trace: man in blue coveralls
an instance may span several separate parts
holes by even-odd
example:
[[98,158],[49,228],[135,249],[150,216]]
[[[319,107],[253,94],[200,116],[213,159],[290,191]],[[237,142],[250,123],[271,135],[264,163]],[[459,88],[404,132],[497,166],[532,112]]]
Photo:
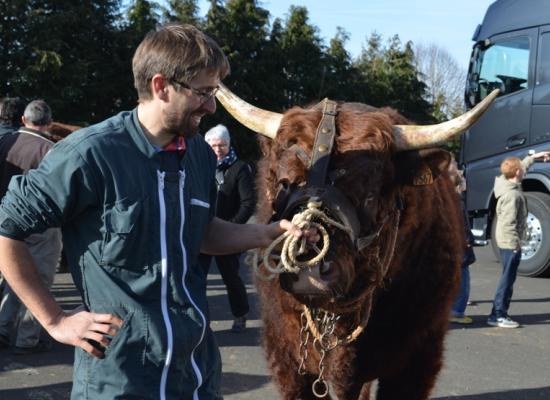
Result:
[[[0,267],[3,275],[23,302],[54,339],[76,347],[72,399],[220,399],[220,356],[206,317],[205,273],[198,263],[198,253],[229,254],[267,245],[286,230],[298,236],[302,233],[287,220],[268,225],[232,224],[213,217],[216,158],[209,146],[197,132],[202,117],[215,111],[215,94],[221,81],[229,72],[229,64],[220,47],[202,32],[190,25],[170,24],[148,34],[136,50],[133,60],[134,83],[140,102],[134,110],[121,113],[102,122],[74,133],[54,146],[37,169],[13,178],[0,208]],[[71,312],[64,312],[42,283],[23,240],[30,234],[58,226],[62,228],[67,259],[76,285],[82,295],[84,306]]]

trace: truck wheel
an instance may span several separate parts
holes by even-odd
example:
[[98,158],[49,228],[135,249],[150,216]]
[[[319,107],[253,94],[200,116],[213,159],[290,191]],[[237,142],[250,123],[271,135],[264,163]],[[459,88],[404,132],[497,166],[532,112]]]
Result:
[[[538,192],[526,192],[525,195],[527,199],[528,208],[527,229],[527,239],[522,244],[522,258],[518,270],[518,275],[534,277],[550,275],[550,195]],[[497,220],[496,215],[493,220],[491,232],[493,238],[491,241],[493,250],[498,259],[499,257],[499,250],[495,239],[496,222]]]

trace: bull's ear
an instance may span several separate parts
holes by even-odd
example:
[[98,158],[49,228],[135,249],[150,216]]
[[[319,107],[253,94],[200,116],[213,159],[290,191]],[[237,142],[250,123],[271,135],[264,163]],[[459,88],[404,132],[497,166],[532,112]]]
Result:
[[439,149],[424,149],[421,150],[401,152],[394,154],[394,161],[396,172],[396,178],[397,182],[406,185],[429,185],[441,174],[447,171],[451,160],[451,154],[445,150]]

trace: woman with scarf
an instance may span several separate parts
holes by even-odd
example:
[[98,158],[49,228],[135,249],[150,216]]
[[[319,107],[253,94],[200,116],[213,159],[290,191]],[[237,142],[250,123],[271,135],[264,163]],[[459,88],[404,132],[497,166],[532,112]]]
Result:
[[[205,134],[205,140],[212,148],[217,158],[216,180],[217,186],[217,199],[215,207],[215,215],[220,218],[235,223],[244,224],[253,214],[255,207],[255,196],[252,172],[250,165],[243,161],[238,159],[234,148],[230,146],[230,135],[226,127],[222,125],[217,125]],[[245,286],[239,274],[239,253],[215,257],[216,262],[227,290],[231,311],[234,317],[232,332],[242,332],[246,326],[246,318],[249,311],[249,305]],[[201,262],[207,273],[211,262],[211,256],[201,254]]]

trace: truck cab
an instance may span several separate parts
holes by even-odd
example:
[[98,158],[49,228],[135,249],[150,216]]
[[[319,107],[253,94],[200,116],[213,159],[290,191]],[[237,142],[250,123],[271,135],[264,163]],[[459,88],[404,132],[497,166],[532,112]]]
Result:
[[[482,22],[477,28],[472,38],[474,42],[468,70],[465,94],[465,102],[468,109],[474,107],[494,89],[500,89],[500,94],[491,107],[462,137],[460,160],[467,180],[466,205],[472,225],[472,231],[478,245],[487,244],[492,238],[496,221],[495,214],[496,200],[493,193],[494,178],[500,174],[500,163],[505,157],[516,156],[522,159],[530,153],[550,150],[550,8],[547,0],[530,0],[528,8],[523,0],[498,0],[490,5]],[[535,163],[529,170],[522,183],[529,209],[527,238],[522,244],[522,259],[518,273],[527,276],[550,275],[550,163]],[[494,251],[498,253],[496,244],[491,241]]]

